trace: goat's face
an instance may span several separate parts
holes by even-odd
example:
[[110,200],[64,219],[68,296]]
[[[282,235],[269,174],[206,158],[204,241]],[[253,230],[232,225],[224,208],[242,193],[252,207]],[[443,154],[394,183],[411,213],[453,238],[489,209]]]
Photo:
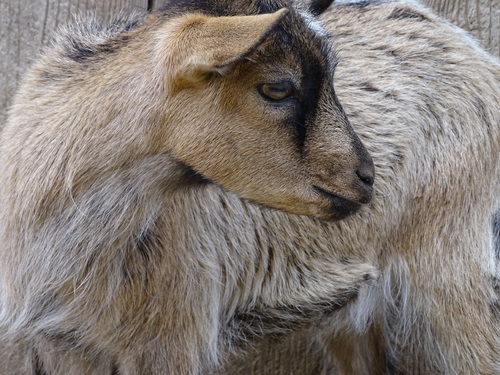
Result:
[[[334,57],[329,52],[322,35],[310,25],[309,17],[292,8],[273,13],[253,16],[217,17],[197,14],[190,20],[188,15],[179,30],[180,45],[189,45],[190,41],[198,46],[177,64],[190,61],[169,79],[173,96],[171,107],[174,113],[170,116],[167,138],[172,155],[208,179],[252,201],[293,213],[308,215],[324,219],[342,219],[370,201],[374,176],[374,168],[371,158],[352,128],[335,95],[332,82],[333,70],[330,61]],[[211,23],[209,35],[205,36],[201,30],[203,23]],[[201,55],[211,55],[201,63],[192,64]]]

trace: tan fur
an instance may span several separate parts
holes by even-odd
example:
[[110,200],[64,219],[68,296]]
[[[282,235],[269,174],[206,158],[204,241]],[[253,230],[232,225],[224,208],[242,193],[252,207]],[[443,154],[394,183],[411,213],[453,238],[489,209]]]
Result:
[[[287,0],[262,3],[276,11],[258,13],[257,3],[219,0],[211,5],[223,9],[236,5],[235,17],[217,16],[176,6],[141,18],[113,22],[107,29],[90,19],[82,20],[62,33],[28,73],[18,93],[0,140],[0,304],[1,340],[11,350],[15,367],[20,374],[198,374],[219,362],[220,355],[243,340],[311,325],[354,298],[360,286],[375,278],[375,269],[362,261],[362,257],[335,253],[325,244],[317,246],[312,236],[302,245],[286,242],[286,235],[300,229],[279,209],[320,218],[341,219],[361,208],[372,197],[373,161],[352,129],[334,95],[325,44]],[[260,84],[290,81],[295,85],[294,97],[278,103],[264,99],[258,92]],[[268,230],[283,223],[284,237]],[[321,227],[327,224],[303,217],[308,224]]]

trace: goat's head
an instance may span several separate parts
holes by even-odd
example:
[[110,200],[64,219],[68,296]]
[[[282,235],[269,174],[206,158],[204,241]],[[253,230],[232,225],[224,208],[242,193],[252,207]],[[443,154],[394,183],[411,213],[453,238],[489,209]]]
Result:
[[370,201],[374,179],[374,168],[371,158],[352,128],[335,95],[332,81],[334,56],[328,49],[325,34],[312,18],[328,6],[331,1],[313,1],[310,10],[302,9],[286,0],[239,1],[229,0],[190,1],[178,0],[166,7],[171,16],[166,47],[167,63],[173,68],[167,79],[170,97],[165,139],[173,156],[206,178],[252,201],[293,213],[328,219],[342,219]]

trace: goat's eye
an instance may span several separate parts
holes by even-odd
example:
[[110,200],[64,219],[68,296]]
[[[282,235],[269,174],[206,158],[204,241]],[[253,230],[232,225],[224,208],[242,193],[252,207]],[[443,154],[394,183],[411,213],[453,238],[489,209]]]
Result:
[[272,101],[278,101],[283,100],[293,95],[294,91],[294,87],[292,83],[284,81],[286,82],[272,83],[265,83],[258,86],[258,90],[261,95],[265,98]]

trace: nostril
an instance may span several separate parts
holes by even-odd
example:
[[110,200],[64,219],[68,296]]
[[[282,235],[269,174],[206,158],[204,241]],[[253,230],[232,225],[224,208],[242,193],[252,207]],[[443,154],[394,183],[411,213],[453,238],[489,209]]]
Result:
[[362,182],[370,187],[372,187],[374,183],[375,176],[374,174],[374,170],[372,166],[370,166],[364,165],[360,166],[356,172],[357,175]]

